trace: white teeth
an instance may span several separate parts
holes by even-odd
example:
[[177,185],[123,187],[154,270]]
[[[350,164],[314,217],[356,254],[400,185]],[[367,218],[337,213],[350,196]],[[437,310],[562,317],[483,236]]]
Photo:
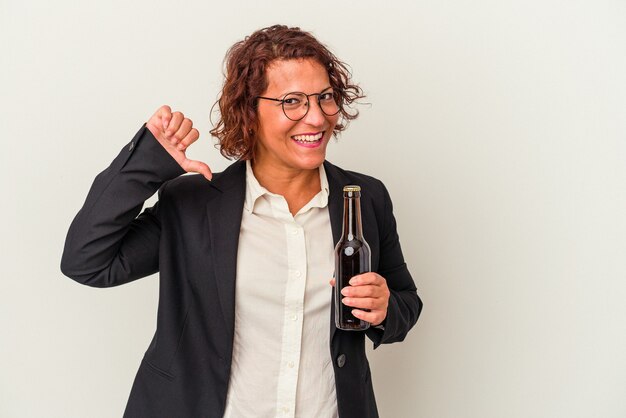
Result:
[[315,135],[296,135],[292,137],[294,139],[299,142],[315,142],[320,140],[323,136],[323,132],[321,132]]

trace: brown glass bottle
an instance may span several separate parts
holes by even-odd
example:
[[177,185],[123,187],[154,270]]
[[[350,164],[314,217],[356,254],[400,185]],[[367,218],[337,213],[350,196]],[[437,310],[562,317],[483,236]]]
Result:
[[360,186],[351,185],[343,187],[344,203],[343,230],[341,238],[335,248],[335,322],[338,329],[345,330],[366,330],[371,324],[356,317],[350,312],[355,308],[343,304],[341,291],[344,287],[349,286],[349,281],[352,277],[365,272],[369,272],[371,267],[371,254],[369,246],[363,237],[361,217],[360,200],[361,191]]

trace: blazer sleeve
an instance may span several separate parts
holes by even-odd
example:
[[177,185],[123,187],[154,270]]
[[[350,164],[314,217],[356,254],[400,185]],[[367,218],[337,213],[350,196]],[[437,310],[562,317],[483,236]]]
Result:
[[61,270],[65,275],[82,284],[95,287],[108,287],[120,285],[157,272],[160,234],[159,203],[139,214],[145,201],[158,190],[160,197],[166,181],[177,177],[185,172],[158,142],[144,125],[107,168],[96,177],[82,207],[75,217],[68,231],[61,261]]
[[380,257],[378,273],[386,279],[390,294],[387,315],[383,324],[383,329],[371,327],[366,330],[366,334],[374,344],[374,350],[381,344],[403,341],[410,329],[415,325],[422,310],[423,304],[417,293],[416,286],[404,260],[397,231],[396,221],[393,212],[393,207],[390,196],[386,188],[382,185],[384,197],[384,213],[380,238]]

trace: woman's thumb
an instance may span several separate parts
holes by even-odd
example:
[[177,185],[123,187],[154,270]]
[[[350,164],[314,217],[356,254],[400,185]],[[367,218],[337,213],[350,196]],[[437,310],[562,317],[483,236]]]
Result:
[[202,174],[207,180],[211,181],[213,176],[211,171],[208,165],[200,161],[189,160],[188,166],[186,171],[190,172],[194,172]]

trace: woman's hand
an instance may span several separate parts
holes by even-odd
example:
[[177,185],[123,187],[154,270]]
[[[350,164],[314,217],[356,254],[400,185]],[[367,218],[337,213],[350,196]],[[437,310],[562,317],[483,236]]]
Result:
[[202,174],[208,180],[212,180],[212,173],[208,165],[200,161],[191,160],[187,158],[185,152],[189,146],[199,138],[199,133],[197,129],[193,128],[193,123],[180,112],[173,112],[169,106],[166,105],[159,108],[146,124],[146,126],[157,140],[165,149],[186,172],[194,172]]
[[[383,277],[376,273],[372,272],[368,272],[350,278],[350,285],[343,288],[341,292],[344,297],[342,301],[345,305],[361,309],[353,309],[352,314],[359,319],[370,322],[372,326],[376,326],[382,323],[386,319],[390,293],[386,281]],[[334,277],[330,282],[331,286],[336,286]],[[369,312],[362,310],[363,309],[369,309]]]

